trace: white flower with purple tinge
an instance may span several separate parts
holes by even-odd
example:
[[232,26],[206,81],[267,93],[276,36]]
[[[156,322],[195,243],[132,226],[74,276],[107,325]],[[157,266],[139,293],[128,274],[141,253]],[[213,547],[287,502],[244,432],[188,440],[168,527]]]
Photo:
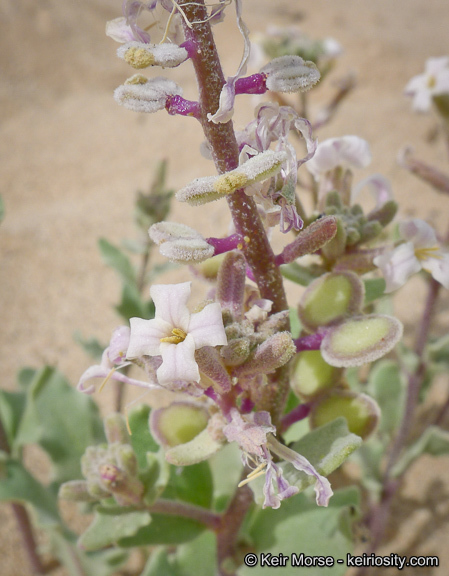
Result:
[[[280,176],[282,185],[278,191],[266,187],[253,191],[256,195],[255,199],[267,225],[272,226],[279,224],[282,232],[287,232],[294,228],[298,230],[302,228],[303,223],[296,211],[295,204],[295,193],[298,168],[313,157],[318,143],[313,137],[310,123],[298,115],[295,110],[288,106],[280,106],[275,103],[263,103],[256,108],[255,119],[246,126],[245,130],[237,133],[237,138],[240,150],[240,163],[244,162],[256,152],[260,153],[269,150],[272,143],[277,142],[276,151],[286,153],[286,159],[282,167]],[[288,140],[290,130],[296,130],[304,138],[308,153],[298,161],[295,148]]]
[[114,330],[109,345],[103,352],[100,364],[91,366],[82,374],[77,387],[79,391],[89,394],[92,394],[95,390],[94,384],[86,387],[86,383],[93,379],[102,379],[103,383],[110,378],[124,383],[149,389],[160,388],[155,379],[150,383],[130,378],[117,370],[127,366],[131,363],[126,360],[126,352],[129,344],[130,330],[128,326],[120,326]]
[[213,115],[210,111],[207,115],[208,120],[214,123],[227,123],[232,117],[234,112],[235,90],[235,85],[238,79],[245,74],[250,53],[251,46],[249,38],[249,31],[242,19],[242,0],[235,0],[235,5],[238,28],[244,39],[244,48],[242,58],[236,74],[232,77],[228,77],[222,89],[219,101],[219,107]]
[[405,88],[405,95],[413,97],[413,107],[416,111],[425,112],[429,110],[431,106],[433,96],[445,93],[449,93],[449,56],[437,58],[429,58],[426,63],[424,73],[414,77],[410,80]]
[[158,5],[162,6],[167,12],[171,12],[173,6],[171,0],[151,0],[147,3],[140,0],[124,0],[123,5],[123,16],[107,22],[106,27],[106,35],[120,43],[135,41],[146,43],[150,43],[150,36],[145,30],[138,26],[137,21],[142,11],[146,11],[153,12]]
[[399,229],[400,235],[406,242],[383,254],[373,259],[374,264],[380,268],[386,281],[386,292],[391,292],[404,285],[411,276],[423,269],[430,273],[432,277],[449,290],[449,253],[443,251],[437,240],[435,232],[431,226],[422,220],[418,219],[412,219],[399,223]]
[[243,485],[265,473],[265,481],[263,491],[265,497],[263,507],[279,508],[282,500],[297,494],[300,488],[290,485],[283,475],[282,468],[273,462],[271,453],[275,454],[284,460],[289,462],[298,470],[304,472],[308,475],[315,477],[316,501],[318,505],[327,506],[330,498],[333,493],[329,481],[317,472],[307,459],[278,442],[272,434],[277,430],[271,423],[270,413],[263,411],[240,415],[237,409],[231,409],[231,421],[223,429],[224,434],[229,442],[236,441],[242,450],[245,464],[256,467],[239,486]]
[[316,180],[320,180],[320,178],[328,172],[338,167],[353,169],[354,168],[363,168],[369,165],[371,161],[371,154],[368,142],[360,137],[351,135],[341,137],[328,139],[319,143],[314,155],[306,165],[309,171],[312,173]]
[[127,353],[127,360],[144,356],[162,356],[162,364],[157,371],[158,382],[162,385],[167,385],[181,381],[194,382],[199,382],[200,376],[198,366],[194,356],[196,350],[206,346],[227,345],[227,340],[222,319],[221,306],[217,303],[212,303],[205,306],[200,312],[191,314],[186,305],[191,293],[191,281],[174,285],[153,285],[150,291],[156,310],[155,318],[150,320],[135,318],[130,319],[131,332],[129,345]]

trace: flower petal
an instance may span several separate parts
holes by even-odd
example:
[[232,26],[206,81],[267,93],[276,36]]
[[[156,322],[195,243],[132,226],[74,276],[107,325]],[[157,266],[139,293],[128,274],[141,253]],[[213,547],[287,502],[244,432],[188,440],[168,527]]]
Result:
[[161,339],[171,335],[172,325],[160,318],[156,318],[151,320],[146,320],[139,318],[131,318],[130,323],[131,331],[129,344],[126,356],[128,358],[137,358],[146,355],[154,356],[160,354]]
[[445,253],[440,255],[440,257],[436,258],[430,258],[423,262],[423,268],[432,274],[433,278],[443,285],[447,289],[449,289],[449,254]]
[[108,21],[106,24],[106,35],[110,37],[117,42],[122,43],[130,42],[134,40],[134,35],[131,27],[127,23],[126,18],[121,17]]
[[[160,386],[156,383],[150,383],[127,377],[126,375],[116,370],[112,371],[106,364],[102,363],[102,365],[94,365],[88,368],[82,375],[77,386],[78,391],[88,394],[91,394],[95,392],[95,386],[91,385],[87,387],[85,386],[86,382],[92,379],[98,379],[100,378],[104,380],[108,378],[128,384],[148,389],[160,389]],[[121,368],[126,366],[130,363],[125,363],[117,368]],[[102,362],[108,350],[107,348],[103,354]]]
[[373,263],[380,268],[386,281],[386,287],[385,292],[388,293],[393,291],[405,284],[409,277],[421,269],[421,265],[414,252],[414,246],[412,242],[407,242],[394,249],[374,258]]
[[438,244],[435,232],[429,224],[423,220],[416,218],[404,221],[399,224],[399,231],[402,238],[409,242],[412,242],[415,248],[423,248],[436,246]]
[[207,305],[204,309],[190,317],[190,321],[187,332],[193,337],[195,344],[195,348],[198,349],[204,346],[227,345],[227,339],[223,324],[221,306],[217,303],[212,303]]
[[227,123],[232,117],[234,112],[233,108],[235,97],[235,82],[244,75],[246,71],[248,60],[250,55],[251,45],[249,38],[249,31],[242,19],[242,0],[236,0],[235,3],[238,28],[244,39],[244,49],[241,61],[235,76],[228,78],[221,91],[218,110],[212,116],[211,112],[207,114],[208,120],[214,123]]
[[191,282],[185,282],[185,283],[165,285],[153,285],[149,291],[156,307],[156,319],[160,319],[170,324],[172,328],[179,328],[188,333],[190,313],[187,307],[187,302],[190,296],[191,290]]
[[114,330],[112,335],[108,349],[108,359],[114,364],[118,364],[122,363],[125,359],[127,350],[129,346],[130,330],[129,326],[120,326]]
[[315,489],[317,504],[321,506],[327,506],[330,498],[333,493],[330,483],[324,476],[320,475],[309,461],[303,456],[288,448],[279,442],[271,435],[269,435],[267,444],[270,451],[276,454],[293,465],[296,469],[316,478]]
[[354,135],[349,135],[341,137],[328,139],[318,144],[318,146],[314,156],[306,165],[310,172],[314,175],[315,179],[319,179],[321,175],[339,166],[350,169],[366,167],[371,161],[371,154],[368,142]]
[[188,334],[184,341],[178,344],[161,343],[160,350],[163,362],[157,372],[157,376],[158,380],[161,385],[167,385],[178,381],[199,382],[200,376],[198,366],[194,358],[195,347],[195,343],[192,336]]
[[367,178],[358,183],[353,189],[351,201],[351,204],[354,203],[355,199],[366,185],[367,186],[376,203],[374,210],[381,208],[388,200],[393,200],[393,195],[389,181],[381,174],[372,174]]

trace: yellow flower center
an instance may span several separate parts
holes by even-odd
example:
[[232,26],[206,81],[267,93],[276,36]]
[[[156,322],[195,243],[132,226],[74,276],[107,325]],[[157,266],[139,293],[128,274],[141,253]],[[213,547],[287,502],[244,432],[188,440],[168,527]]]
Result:
[[172,343],[173,344],[178,344],[184,341],[187,335],[188,334],[181,329],[177,328],[173,328],[172,331],[172,336],[165,337],[160,339],[160,342]]
[[419,248],[415,249],[415,254],[416,258],[420,261],[424,261],[428,259],[429,258],[434,258],[441,259],[442,257],[439,246],[435,246],[431,247]]
[[428,77],[427,84],[428,89],[431,89],[435,87],[436,85],[436,80],[435,76],[432,75]]

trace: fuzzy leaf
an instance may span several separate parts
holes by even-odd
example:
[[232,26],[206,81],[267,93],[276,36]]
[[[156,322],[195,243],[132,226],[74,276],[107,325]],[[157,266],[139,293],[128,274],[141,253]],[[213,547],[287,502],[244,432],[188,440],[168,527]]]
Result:
[[233,496],[235,488],[239,482],[243,468],[241,458],[241,452],[236,442],[232,442],[225,445],[220,452],[213,456],[209,461],[210,468],[212,473],[214,490],[214,507],[217,508],[217,501],[223,503]]
[[428,345],[428,351],[431,361],[443,365],[445,368],[449,363],[449,332]]
[[365,279],[363,280],[365,287],[365,297],[364,304],[366,305],[381,297],[384,293],[385,288],[386,284],[384,278],[375,278],[371,279]]
[[[310,462],[321,475],[327,476],[341,465],[349,456],[353,452],[362,444],[361,438],[349,432],[345,418],[338,418],[333,421],[309,433],[291,446],[291,449],[307,458]],[[283,467],[285,476],[289,483],[298,486],[301,492],[308,486],[314,483],[315,479],[304,472],[298,471],[289,463],[280,464]]]
[[159,449],[159,446],[152,436],[149,429],[149,419],[151,408],[147,405],[142,404],[130,411],[128,417],[128,422],[131,432],[130,441],[138,460],[139,468],[145,468],[147,464],[147,460],[146,456],[147,452],[157,453]]
[[399,367],[394,361],[385,360],[375,364],[370,373],[369,380],[370,390],[380,406],[381,418],[379,427],[379,431],[392,434],[401,421],[404,401],[404,384]]
[[147,562],[143,571],[140,576],[179,576],[169,561],[168,553],[165,548],[161,547],[154,550],[150,556]]
[[81,346],[88,355],[97,360],[101,359],[102,354],[106,347],[106,345],[101,344],[97,338],[93,337],[84,338],[80,332],[76,331],[73,335],[74,341]]
[[120,276],[125,284],[136,287],[137,283],[135,271],[128,257],[124,253],[124,252],[112,244],[104,238],[101,238],[98,242],[99,249],[103,260],[106,265],[114,269]]
[[[257,553],[283,554],[289,557],[285,567],[261,567],[259,563],[256,567],[240,567],[237,572],[238,576],[280,575],[320,576],[324,574],[332,576],[343,576],[347,571],[346,563],[338,564],[337,559],[346,559],[346,554],[352,552],[351,524],[357,518],[360,497],[357,489],[351,488],[335,492],[327,508],[319,508],[303,494],[284,500],[279,510],[268,509],[256,511],[252,517],[249,533]],[[295,554],[298,558],[301,553],[307,556],[332,556],[335,560],[334,567],[292,567],[290,555]]]
[[52,525],[59,525],[61,522],[58,510],[56,497],[33,477],[24,467],[21,462],[9,457],[4,452],[0,452],[0,501],[7,502],[12,502],[29,503],[34,507],[38,515],[38,520],[40,525],[48,527]]
[[136,286],[124,284],[122,290],[121,301],[115,308],[118,314],[127,321],[132,317],[136,317],[146,319],[150,319],[154,317],[155,310],[154,303],[150,300],[143,300]]
[[19,450],[15,450],[15,440],[25,408],[26,402],[26,394],[23,392],[16,392],[0,391],[0,420],[4,428],[9,448],[13,456],[19,456]]
[[[192,540],[205,530],[205,526],[199,522],[185,518],[152,513],[152,520],[151,524],[141,529],[133,536],[121,539],[119,545],[125,547],[131,547],[152,544],[178,544]],[[213,494],[212,477],[207,461],[191,466],[179,468],[170,466],[170,478],[166,490],[162,493],[162,498],[166,499],[180,500],[206,508],[211,508]]]
[[152,519],[149,512],[117,507],[105,508],[107,507],[97,507],[93,521],[80,538],[78,544],[84,551],[90,551],[102,549],[116,544],[121,538],[133,536],[143,527],[149,525]]
[[80,576],[80,568],[84,576],[112,576],[118,574],[119,570],[126,561],[128,557],[128,552],[118,549],[111,549],[94,552],[86,553],[79,549],[76,545],[75,539],[68,538],[66,533],[62,534],[60,530],[52,530],[50,534],[51,546],[53,553],[63,565],[69,576]]
[[27,403],[16,439],[17,445],[22,445],[38,443],[48,454],[53,464],[53,480],[58,483],[81,477],[80,459],[88,446],[104,441],[103,426],[96,406],[90,397],[78,393],[54,368],[46,367],[36,373],[27,391]]
[[212,532],[208,531],[202,534],[189,543],[179,546],[176,552],[174,560],[174,566],[176,570],[176,575],[181,576],[209,576],[215,573],[217,563],[216,544],[216,537]]
[[140,529],[134,536],[123,538],[118,542],[119,546],[126,548],[150,545],[177,545],[182,543],[191,541],[205,530],[205,526],[199,522],[186,518],[157,514],[151,514],[152,520],[151,524]]
[[311,282],[317,278],[317,276],[307,268],[295,262],[285,265],[281,265],[280,268],[282,275],[289,280],[297,284],[304,286],[308,286]]
[[424,433],[418,441],[411,445],[397,463],[393,469],[392,474],[396,477],[400,476],[417,458],[423,454],[428,454],[434,456],[444,455],[449,453],[449,432],[443,430],[435,426],[430,426]]

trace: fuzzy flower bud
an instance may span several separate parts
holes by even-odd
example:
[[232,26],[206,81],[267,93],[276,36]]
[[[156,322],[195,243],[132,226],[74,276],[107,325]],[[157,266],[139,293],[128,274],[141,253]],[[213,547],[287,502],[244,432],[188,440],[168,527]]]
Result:
[[296,352],[296,347],[289,332],[280,332],[272,336],[259,345],[254,353],[249,360],[235,370],[235,374],[239,376],[249,374],[264,374],[269,373],[282,366],[288,362]]
[[287,156],[285,152],[275,152],[270,149],[251,158],[242,164],[236,169],[217,176],[212,176],[196,179],[181,190],[177,192],[176,197],[180,202],[187,202],[192,205],[199,205],[219,199],[240,189],[261,181],[265,180],[279,172],[283,163],[287,160]]
[[301,57],[294,55],[289,55],[276,58],[267,65],[261,69],[260,73],[267,75],[266,85],[269,90],[280,92],[303,92],[308,90],[314,86],[320,79],[320,73],[315,64],[311,61],[304,61]]
[[227,346],[222,347],[220,353],[225,362],[227,366],[237,366],[243,364],[248,357],[250,353],[250,343],[248,339],[249,338],[242,338],[244,337],[231,340]]
[[126,472],[113,464],[106,463],[99,466],[100,482],[104,488],[114,495],[115,499],[119,505],[123,506],[136,505],[141,502],[144,491],[144,487],[138,478],[129,476]]
[[87,482],[83,480],[74,480],[65,483],[61,485],[58,494],[58,498],[65,500],[79,502],[91,502],[97,500],[89,493]]
[[195,230],[187,225],[163,221],[151,226],[149,230],[149,235],[152,241],[160,247],[160,253],[171,261],[180,263],[185,262],[197,263],[206,260],[214,255],[214,247],[207,243],[203,237]]
[[220,352],[215,348],[210,346],[206,346],[196,351],[195,358],[198,364],[200,372],[206,375],[210,379],[215,390],[221,394],[231,391],[232,384],[231,379],[220,357]]
[[163,44],[148,44],[141,42],[129,42],[118,48],[117,53],[118,57],[124,60],[135,69],[142,69],[150,66],[173,67],[178,66],[188,58],[188,54],[185,49],[174,44],[165,43]]
[[277,264],[285,264],[293,261],[302,256],[315,252],[321,248],[334,238],[337,232],[337,219],[331,215],[317,220],[301,231],[293,242],[286,246],[280,255],[276,258]]
[[126,108],[138,112],[152,113],[164,109],[168,98],[174,95],[182,95],[182,89],[174,82],[168,79],[161,77],[157,77],[152,79],[148,79],[140,74],[136,74],[127,80],[124,85],[119,86],[114,92],[114,97],[117,102]]

